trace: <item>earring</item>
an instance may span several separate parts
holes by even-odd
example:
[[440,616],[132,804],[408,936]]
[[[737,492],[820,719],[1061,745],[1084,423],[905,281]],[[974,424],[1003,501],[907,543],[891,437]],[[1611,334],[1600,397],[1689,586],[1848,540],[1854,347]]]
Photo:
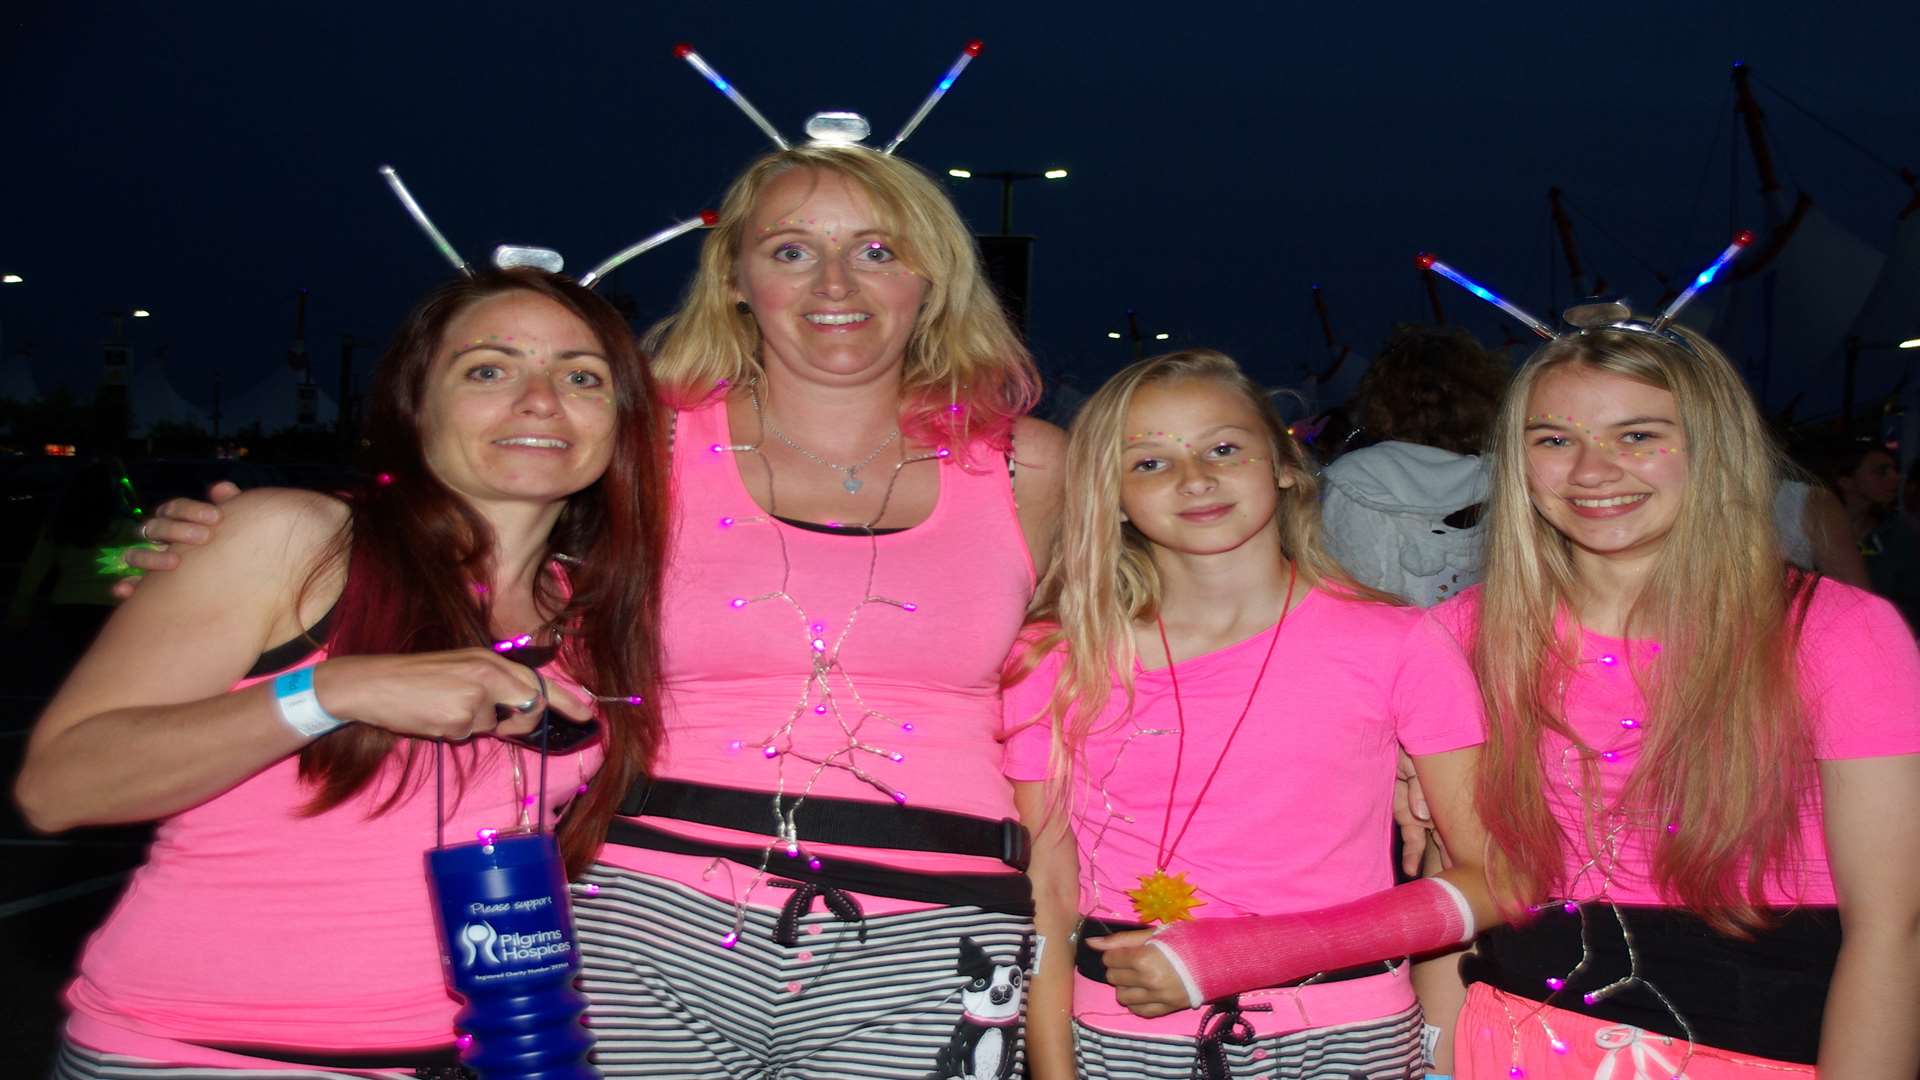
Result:
[[751,314],[751,308],[749,304],[743,300],[737,300],[735,306],[737,311],[741,314]]

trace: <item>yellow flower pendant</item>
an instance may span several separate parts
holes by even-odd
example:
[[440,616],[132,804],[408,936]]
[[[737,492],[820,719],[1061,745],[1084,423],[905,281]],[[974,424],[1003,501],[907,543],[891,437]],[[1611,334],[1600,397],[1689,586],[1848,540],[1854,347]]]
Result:
[[1152,873],[1141,875],[1138,889],[1126,891],[1141,922],[1168,924],[1192,919],[1191,910],[1205,903],[1195,899],[1195,887],[1187,881],[1185,871],[1169,875],[1164,869],[1155,869]]

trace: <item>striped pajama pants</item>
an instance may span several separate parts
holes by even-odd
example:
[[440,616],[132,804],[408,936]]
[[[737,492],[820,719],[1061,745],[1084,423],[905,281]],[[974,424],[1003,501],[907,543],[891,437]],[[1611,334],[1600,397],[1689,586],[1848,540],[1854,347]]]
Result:
[[[1225,1075],[1237,1080],[1404,1080],[1422,1077],[1426,1071],[1422,1049],[1423,1014],[1416,1005],[1396,1015],[1344,1026],[1294,1031],[1276,1035],[1259,1036],[1260,1013],[1245,1014],[1254,1028],[1252,1040],[1221,1047]],[[1200,1066],[1198,1038],[1158,1037],[1107,1032],[1075,1020],[1074,1027],[1077,1071],[1082,1080],[1177,1080],[1214,1075]]]
[[[800,919],[796,946],[786,947],[772,940],[779,911],[749,906],[738,943],[728,950],[718,943],[733,928],[734,906],[670,881],[596,864],[581,881],[598,889],[575,891],[573,902],[597,1065],[606,1077],[871,1078],[992,1080],[1021,1074],[1020,1023],[990,1029],[964,1022],[971,978],[960,970],[964,938],[999,966],[1014,967],[1032,930],[1030,918],[961,905],[845,922],[822,906]],[[993,1047],[1012,1043],[1011,1072],[1002,1073]]]

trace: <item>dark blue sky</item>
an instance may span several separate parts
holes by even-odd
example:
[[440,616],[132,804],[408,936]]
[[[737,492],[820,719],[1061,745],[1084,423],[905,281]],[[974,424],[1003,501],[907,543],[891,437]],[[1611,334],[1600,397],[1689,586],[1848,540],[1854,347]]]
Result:
[[[902,152],[931,169],[1070,167],[1069,181],[1020,186],[1014,226],[1039,237],[1032,337],[1043,367],[1094,381],[1127,353],[1104,337],[1131,304],[1178,343],[1225,347],[1272,383],[1292,382],[1326,358],[1308,289],[1322,282],[1342,338],[1370,350],[1396,321],[1429,317],[1411,254],[1429,247],[1548,314],[1550,288],[1568,289],[1548,250],[1547,187],[1566,187],[1588,264],[1645,301],[1660,291],[1639,258],[1676,276],[1696,271],[1759,206],[1743,143],[1729,144],[1728,66],[1736,60],[1895,164],[1920,165],[1920,92],[1913,79],[1920,5],[1743,3],[1547,4],[935,4],[595,3],[53,4],[15,1],[0,18],[0,268],[29,278],[0,292],[6,349],[31,340],[41,386],[93,377],[108,308],[142,305],[157,312],[133,330],[137,346],[168,345],[178,388],[204,402],[216,371],[235,389],[284,361],[296,288],[312,290],[308,340],[329,391],[341,333],[383,339],[410,300],[448,271],[378,183],[375,165],[394,163],[457,246],[476,260],[500,240],[555,246],[578,273],[636,237],[716,202],[728,179],[766,144],[759,132],[670,52],[688,39],[789,135],[816,109],[858,109],[888,137],[970,37],[987,49]],[[1908,194],[1896,180],[1763,89],[1778,152],[1790,177],[1841,223],[1882,247]],[[649,315],[669,310],[691,268],[696,245],[690,237],[624,268],[609,281]],[[997,188],[956,186],[959,206],[983,230],[997,228]],[[1448,315],[1495,341],[1505,329],[1496,315],[1448,293]]]

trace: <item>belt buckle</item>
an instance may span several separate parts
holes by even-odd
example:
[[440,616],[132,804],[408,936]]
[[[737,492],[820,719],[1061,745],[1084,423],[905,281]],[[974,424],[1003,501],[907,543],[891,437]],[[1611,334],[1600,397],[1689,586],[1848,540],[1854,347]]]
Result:
[[1010,818],[1003,818],[1001,824],[1001,860],[1006,864],[1023,872],[1029,868],[1031,850],[1028,830],[1017,820]]
[[642,816],[651,794],[653,781],[650,776],[642,775],[635,779],[628,789],[617,809],[619,815],[625,817],[638,817]]

